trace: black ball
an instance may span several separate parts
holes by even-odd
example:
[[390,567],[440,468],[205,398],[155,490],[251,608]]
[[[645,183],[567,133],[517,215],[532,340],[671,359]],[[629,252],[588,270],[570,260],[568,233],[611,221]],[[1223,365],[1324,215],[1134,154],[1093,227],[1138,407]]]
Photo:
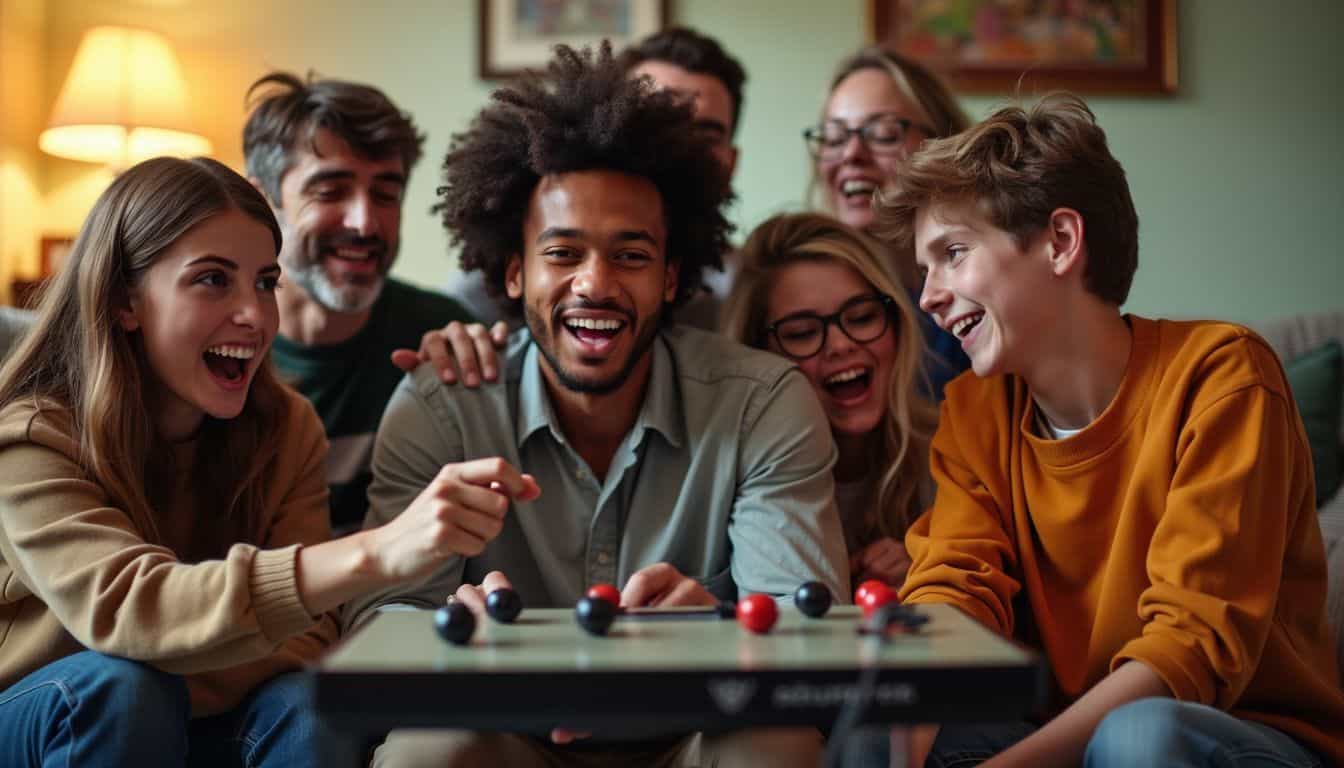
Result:
[[833,599],[831,592],[823,583],[816,581],[808,581],[799,586],[794,595],[794,602],[800,612],[812,618],[819,618],[825,615],[831,606]]
[[523,607],[522,600],[516,591],[510,588],[498,588],[488,594],[485,601],[487,613],[495,620],[502,623],[511,623],[517,618]]
[[470,640],[476,627],[476,619],[472,612],[466,605],[455,601],[436,610],[434,619],[435,629],[442,638],[456,645],[466,645]]
[[616,607],[606,600],[584,597],[577,602],[575,609],[575,617],[578,624],[590,634],[597,636],[604,636],[610,627],[616,615]]

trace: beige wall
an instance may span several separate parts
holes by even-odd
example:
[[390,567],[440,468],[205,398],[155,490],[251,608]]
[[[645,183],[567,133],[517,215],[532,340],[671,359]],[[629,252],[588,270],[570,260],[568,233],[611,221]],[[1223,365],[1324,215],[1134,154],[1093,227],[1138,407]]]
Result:
[[[1337,55],[1337,32],[1344,27],[1344,3],[1328,0],[1180,0],[1181,89],[1170,98],[1096,98],[1091,101],[1130,179],[1141,218],[1140,270],[1127,309],[1149,314],[1219,316],[1244,320],[1341,306],[1344,257],[1333,228],[1344,208],[1344,156],[1338,137],[1344,118],[1344,57]],[[444,234],[428,211],[438,182],[437,166],[451,138],[485,102],[492,86],[476,80],[475,0],[95,0],[0,0],[7,20],[16,6],[45,21],[38,63],[12,45],[27,38],[0,20],[0,62],[26,58],[17,113],[6,108],[5,135],[29,136],[48,112],[84,28],[99,23],[130,23],[154,28],[172,39],[197,97],[197,112],[219,158],[241,169],[240,135],[247,84],[273,66],[373,82],[414,115],[427,135],[425,157],[410,182],[397,275],[425,285],[440,286],[453,266]],[[675,19],[715,35],[746,64],[750,74],[739,141],[742,151],[733,219],[740,225],[739,238],[771,212],[801,207],[808,169],[798,132],[814,118],[834,61],[865,40],[867,0],[671,0]],[[106,180],[105,171],[40,155],[28,144],[5,142],[4,198],[0,202],[0,275],[25,261],[33,222],[44,232],[72,233]],[[998,100],[978,97],[964,100],[972,116],[983,116]],[[41,196],[39,215],[33,216],[32,189]]]
[[41,0],[0,0],[0,113],[5,117],[0,124],[0,303],[8,302],[11,280],[17,277],[29,277],[38,274],[38,245],[42,219],[41,162],[36,143],[42,120],[43,59],[42,45],[45,9]]

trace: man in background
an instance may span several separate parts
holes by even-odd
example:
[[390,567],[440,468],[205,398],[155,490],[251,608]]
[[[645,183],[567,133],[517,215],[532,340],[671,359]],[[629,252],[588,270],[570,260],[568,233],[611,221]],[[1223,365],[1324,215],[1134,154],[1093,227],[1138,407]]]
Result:
[[333,530],[338,534],[359,529],[367,509],[366,490],[371,476],[369,468],[375,433],[385,407],[404,371],[420,361],[408,348],[392,360],[394,351],[419,345],[448,324],[473,320],[456,301],[388,277],[398,252],[402,208],[409,175],[421,155],[422,137],[411,119],[376,88],[362,84],[275,72],[258,79],[248,91],[255,104],[243,130],[247,175],[269,200],[285,236],[279,259],[284,271],[278,296],[280,327],[272,355],[281,376],[310,400],[323,421],[330,444],[327,469]]

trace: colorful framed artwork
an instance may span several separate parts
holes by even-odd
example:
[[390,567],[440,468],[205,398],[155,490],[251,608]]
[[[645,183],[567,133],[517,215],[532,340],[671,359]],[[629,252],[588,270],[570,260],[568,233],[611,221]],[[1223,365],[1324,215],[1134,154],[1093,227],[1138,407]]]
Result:
[[479,0],[479,71],[481,79],[499,79],[514,76],[526,70],[543,68],[550,59],[554,45],[565,44],[577,48],[596,46],[604,39],[609,39],[616,50],[663,28],[667,22],[667,0]]
[[959,93],[1040,93],[1061,88],[1087,94],[1171,94],[1177,89],[1177,0],[869,0],[873,39],[942,73]]

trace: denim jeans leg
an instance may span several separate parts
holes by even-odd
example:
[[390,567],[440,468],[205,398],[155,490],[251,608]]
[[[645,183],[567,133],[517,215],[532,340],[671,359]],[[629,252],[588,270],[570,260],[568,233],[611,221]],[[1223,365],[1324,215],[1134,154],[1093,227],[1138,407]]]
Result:
[[61,766],[181,765],[185,759],[189,700],[183,679],[144,664],[85,650],[41,667],[0,693],[0,764],[22,768]]
[[947,723],[940,726],[937,736],[925,764],[925,768],[965,768],[978,765],[1030,735],[1039,726],[1023,721],[1002,723],[980,724]]
[[1114,710],[1102,720],[1088,745],[1084,763],[1089,768],[1160,765],[1184,768],[1209,766],[1247,768],[1319,768],[1321,761],[1291,737],[1271,727],[1238,718],[1213,707],[1167,698],[1149,698],[1132,702]]
[[281,675],[261,685],[249,695],[234,713],[233,743],[227,748],[240,759],[233,764],[251,768],[268,768],[281,766],[298,768],[317,765],[317,723],[311,702],[309,682],[304,673],[296,671]]

